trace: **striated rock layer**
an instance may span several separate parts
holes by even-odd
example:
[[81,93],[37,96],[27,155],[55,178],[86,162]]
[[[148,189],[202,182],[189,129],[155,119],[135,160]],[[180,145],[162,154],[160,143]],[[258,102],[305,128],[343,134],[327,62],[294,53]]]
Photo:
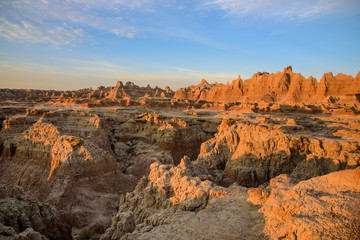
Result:
[[203,79],[199,85],[182,88],[178,89],[175,93],[174,98],[180,99],[203,100],[207,101],[230,102],[240,101],[244,102],[253,101],[260,101],[284,103],[288,104],[293,103],[299,103],[312,104],[330,101],[334,102],[337,101],[348,103],[360,103],[360,72],[355,78],[341,73],[335,76],[331,73],[325,73],[319,82],[311,76],[308,78],[303,77],[300,73],[293,73],[291,65],[280,72],[273,74],[259,72],[255,74],[249,79],[243,81],[240,77],[229,84],[209,84]]

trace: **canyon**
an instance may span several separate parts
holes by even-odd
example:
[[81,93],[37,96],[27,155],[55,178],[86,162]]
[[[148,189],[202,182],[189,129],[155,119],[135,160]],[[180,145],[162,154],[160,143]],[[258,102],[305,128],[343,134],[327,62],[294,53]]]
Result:
[[17,89],[0,89],[0,233],[3,239],[266,239],[355,239],[360,237],[360,72],[354,77],[349,75],[325,73],[319,82],[313,77],[305,78],[299,73],[293,73],[290,65],[277,74],[257,73],[247,80],[237,79],[227,84],[210,84],[204,79],[200,84],[178,89],[141,87],[129,82],[117,82],[115,87],[101,87],[69,91]]

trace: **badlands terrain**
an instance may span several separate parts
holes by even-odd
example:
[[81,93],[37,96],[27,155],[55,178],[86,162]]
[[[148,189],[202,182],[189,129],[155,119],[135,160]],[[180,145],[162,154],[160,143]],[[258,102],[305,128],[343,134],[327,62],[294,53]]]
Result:
[[118,82],[115,87],[101,87],[69,91],[0,89],[0,239],[124,239],[360,239],[360,72],[355,78],[350,75],[325,73],[319,82],[313,77],[305,78],[299,73],[293,73],[290,66],[281,71],[273,74],[259,72],[247,80],[237,79],[227,84],[210,84],[203,79],[200,84],[179,89],[140,87],[130,82]]

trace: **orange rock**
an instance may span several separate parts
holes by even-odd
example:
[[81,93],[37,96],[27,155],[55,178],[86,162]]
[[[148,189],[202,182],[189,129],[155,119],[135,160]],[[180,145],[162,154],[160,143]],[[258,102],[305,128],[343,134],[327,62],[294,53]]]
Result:
[[359,226],[360,228],[360,167],[356,168],[358,169],[341,171],[303,181],[295,185],[287,176],[282,175],[272,180],[268,188],[272,192],[260,210],[266,217],[265,228],[265,233],[272,239],[359,239],[360,235]]
[[311,76],[307,79],[299,73],[293,73],[290,65],[282,71],[272,74],[259,72],[255,74],[249,79],[244,81],[240,78],[233,80],[231,84],[209,84],[204,80],[198,85],[178,89],[175,93],[174,98],[182,99],[203,100],[214,102],[259,101],[274,102],[290,104],[291,103],[302,103],[311,104],[325,102],[329,96],[337,97],[338,101],[349,103],[359,103],[360,85],[360,73],[355,78],[349,75],[341,74],[341,73],[334,77],[331,73],[324,74],[319,83]]

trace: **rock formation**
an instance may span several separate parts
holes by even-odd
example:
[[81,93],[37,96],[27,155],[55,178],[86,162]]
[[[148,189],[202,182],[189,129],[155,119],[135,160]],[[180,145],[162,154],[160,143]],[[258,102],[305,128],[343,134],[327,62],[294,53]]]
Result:
[[356,169],[352,170],[345,170],[314,178],[296,184],[290,178],[285,175],[281,175],[271,180],[269,186],[265,189],[255,189],[249,190],[249,201],[255,204],[261,204],[262,208],[258,211],[264,214],[266,219],[264,232],[273,239],[358,239],[360,235],[360,166]]
[[[23,120],[29,124],[22,126],[27,129],[19,133],[14,133],[11,128],[18,128],[11,118],[2,133],[2,148],[0,174],[0,182],[9,186],[20,185],[27,192],[43,201],[54,204],[57,208],[69,211],[73,220],[73,227],[82,228],[87,226],[106,227],[109,220],[107,215],[112,213],[116,207],[114,203],[120,193],[131,191],[136,184],[132,176],[127,176],[120,171],[113,156],[106,150],[110,144],[105,129],[100,128],[101,122],[100,118],[92,114],[86,115],[57,112],[48,112],[36,117],[39,119],[33,124],[27,120]],[[28,114],[22,117],[34,120],[36,116]],[[114,184],[115,181],[122,184]]]
[[118,111],[106,110],[97,114],[91,112],[65,109],[55,110],[47,110],[23,109],[17,113],[5,108],[1,115],[4,120],[0,134],[0,182],[10,187],[19,185],[28,193],[42,201],[54,204],[57,208],[68,211],[73,221],[72,225],[74,233],[79,233],[81,229],[90,229],[96,233],[102,233],[110,223],[111,217],[116,211],[117,200],[120,194],[132,191],[141,177],[149,173],[149,165],[156,161],[167,163],[178,163],[184,152],[188,152],[194,160],[199,153],[200,143],[214,136],[219,119],[212,119],[201,121],[182,114],[183,118],[162,115],[156,112],[144,112],[144,108],[130,108],[126,110]]
[[[319,82],[311,76],[306,78],[299,73],[293,73],[290,65],[280,72],[270,74],[266,72],[259,72],[253,75],[250,79],[244,80],[239,77],[226,85],[222,84],[210,84],[203,78],[200,84],[178,89],[175,93],[168,87],[162,89],[158,87],[152,88],[148,85],[147,87],[140,87],[131,82],[123,83],[119,80],[115,87],[107,87],[101,86],[94,90],[91,88],[86,88],[74,91],[68,91],[17,89],[0,89],[0,100],[23,101],[29,101],[42,102],[47,101],[65,104],[83,104],[88,107],[97,106],[126,105],[140,105],[146,103],[146,99],[156,99],[161,102],[165,99],[181,99],[212,102],[222,102],[226,103],[235,102],[252,102],[261,101],[285,104],[300,103],[306,104],[337,103],[359,104],[360,100],[360,72],[354,77],[340,73],[335,76],[330,72],[323,75]],[[168,100],[161,103],[168,106]]]
[[210,84],[203,79],[199,85],[180,89],[174,94],[170,88],[139,87],[132,83],[118,82],[115,87],[102,87],[72,91],[17,90],[0,89],[0,183],[13,190],[14,194],[6,192],[0,185],[0,238],[11,239],[139,239],[264,239],[271,238],[304,239],[337,238],[358,239],[359,195],[360,137],[359,73],[355,78],[342,74],[325,74],[319,83],[313,77],[305,78],[288,67],[276,74],[258,73],[244,82],[240,77],[229,84]]
[[148,177],[142,179],[134,191],[121,198],[117,215],[113,219],[112,225],[101,238],[102,240],[112,239],[207,239],[211,238],[220,239],[235,239],[239,238],[258,239],[262,237],[263,220],[261,216],[256,213],[257,209],[246,204],[247,194],[245,189],[235,185],[228,188],[218,186],[213,182],[221,182],[223,177],[219,171],[213,171],[202,165],[193,165],[186,156],[178,166],[155,163],[151,164],[151,171]]
[[260,101],[284,103],[288,104],[293,103],[297,103],[314,104],[329,101],[337,101],[349,103],[360,103],[360,72],[355,78],[349,75],[339,74],[335,76],[331,73],[325,73],[319,82],[311,76],[308,78],[303,77],[300,73],[293,73],[290,65],[281,72],[273,74],[259,72],[255,74],[248,80],[243,80],[239,77],[230,84],[209,84],[204,80],[198,85],[178,89],[175,93],[174,98],[182,99],[203,100],[213,102],[233,102],[240,101],[244,102],[253,101]]
[[339,131],[347,132],[355,130],[346,124],[357,124],[355,120],[346,120],[335,127],[330,124],[332,119],[325,119],[330,122],[305,117],[283,119],[269,116],[264,118],[236,119],[224,119],[218,128],[219,132],[211,139],[203,143],[197,161],[206,164],[210,167],[223,170],[230,179],[243,186],[252,187],[259,185],[282,173],[287,173],[294,177],[302,180],[350,167],[360,166],[360,152],[359,129],[354,131],[358,132],[352,137],[346,137],[346,134],[340,134]]
[[37,200],[26,195],[20,187],[16,187],[8,192],[4,185],[0,185],[0,233],[1,239],[21,239],[28,240],[37,239],[42,240],[49,239],[68,240],[72,239],[71,232],[71,221],[65,212],[59,212],[52,206],[48,204],[42,204]]
[[130,99],[146,97],[161,98],[170,98],[175,94],[168,86],[163,89],[158,87],[152,88],[150,86],[144,87],[140,87],[131,82],[128,82],[124,84],[120,81],[118,81],[115,87],[105,87],[101,86],[94,90],[90,88],[88,88],[72,91],[41,90],[19,89],[0,89],[0,100],[31,101],[42,101],[65,102],[73,104],[78,104],[86,102],[90,100],[103,99],[113,100],[126,99]]

